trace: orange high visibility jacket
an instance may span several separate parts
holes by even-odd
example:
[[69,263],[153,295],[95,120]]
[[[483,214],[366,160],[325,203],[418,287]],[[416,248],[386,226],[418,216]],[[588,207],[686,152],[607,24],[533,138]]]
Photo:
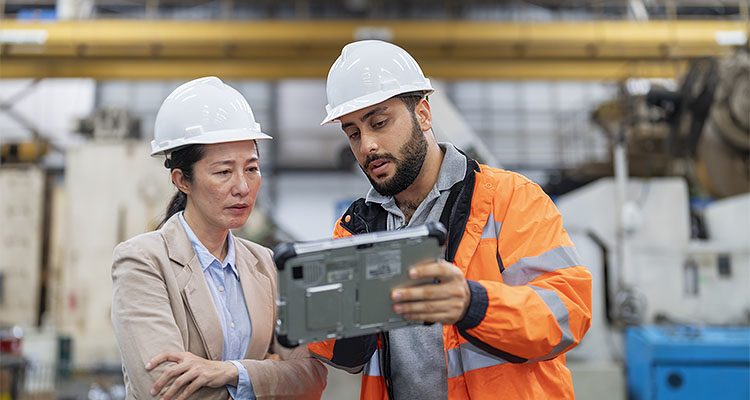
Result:
[[[471,292],[470,304],[465,317],[454,325],[443,325],[443,339],[448,378],[448,398],[455,399],[574,399],[571,375],[566,366],[564,353],[579,343],[591,323],[591,275],[581,262],[572,242],[565,231],[557,208],[539,186],[518,174],[481,165],[467,157],[467,172],[464,180],[453,187],[441,219],[448,229],[446,257],[463,271]],[[332,365],[353,372],[363,371],[361,399],[392,399],[387,331],[376,335],[312,343],[307,346],[311,352]],[[334,238],[386,229],[386,212],[377,204],[367,204],[361,198],[351,206],[335,226]]]

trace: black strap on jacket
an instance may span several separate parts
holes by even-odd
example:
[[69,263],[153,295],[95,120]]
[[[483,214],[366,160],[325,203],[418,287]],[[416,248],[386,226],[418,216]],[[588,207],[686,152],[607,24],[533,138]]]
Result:
[[[464,178],[452,186],[447,200],[440,217],[440,221],[447,229],[448,237],[446,245],[445,258],[448,262],[453,262],[469,217],[475,182],[475,173],[480,171],[478,163],[460,150],[458,151],[466,157],[467,166]],[[387,227],[387,212],[380,204],[374,203],[368,204],[363,197],[351,204],[341,219],[340,225],[353,235],[381,231],[385,231]],[[390,365],[390,349],[388,331],[377,334],[381,339],[382,347],[379,359],[380,363],[380,372],[384,380],[387,394],[389,399],[394,399]],[[371,344],[370,340],[359,339]],[[333,352],[336,353],[336,345]]]
[[446,227],[447,233],[447,240],[445,256],[446,261],[453,262],[464,231],[468,220],[475,182],[475,173],[479,171],[479,167],[476,161],[467,156],[462,151],[467,161],[466,172],[464,178],[451,187],[450,193],[442,212],[439,221]]

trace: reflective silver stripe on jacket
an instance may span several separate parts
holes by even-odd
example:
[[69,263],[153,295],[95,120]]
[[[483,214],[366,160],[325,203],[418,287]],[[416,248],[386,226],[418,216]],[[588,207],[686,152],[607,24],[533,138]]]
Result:
[[560,342],[553,348],[551,352],[544,356],[536,359],[529,360],[530,362],[545,360],[553,358],[562,353],[568,347],[575,343],[575,341],[569,327],[569,314],[567,309],[557,293],[551,290],[537,287],[529,285],[543,300],[555,317],[562,332]]
[[494,214],[491,213],[488,217],[487,221],[483,229],[482,234],[480,240],[488,238],[498,239],[502,223],[494,220]]
[[365,365],[363,372],[365,375],[374,376],[381,376],[380,369],[380,365],[379,361],[381,349],[377,349],[373,354],[370,359]]
[[582,265],[582,261],[575,248],[571,246],[561,246],[549,250],[539,256],[522,258],[506,268],[502,275],[503,282],[511,286],[518,286],[523,285],[544,274],[560,269]]
[[494,356],[480,349],[468,342],[466,342],[455,348],[446,351],[448,368],[448,378],[452,378],[463,375],[466,372],[473,370],[508,363],[504,359]]
[[[509,362],[501,358],[490,354],[480,349],[467,341],[456,348],[446,351],[448,367],[448,377],[451,378],[463,375],[467,371],[504,364]],[[569,317],[567,309],[557,293],[551,290],[541,288],[529,285],[543,300],[555,317],[562,332],[561,339],[559,343],[546,355],[538,358],[528,360],[527,362],[537,362],[551,359],[562,353],[568,347],[575,343],[573,336],[570,330],[568,321]]]

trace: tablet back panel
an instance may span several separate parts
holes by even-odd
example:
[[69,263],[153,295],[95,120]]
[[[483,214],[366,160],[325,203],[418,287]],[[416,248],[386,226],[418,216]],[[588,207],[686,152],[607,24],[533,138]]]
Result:
[[408,276],[408,269],[412,266],[424,262],[434,261],[443,258],[443,246],[446,236],[444,227],[438,223],[431,223],[422,226],[393,231],[370,233],[347,238],[307,242],[287,243],[277,246],[274,256],[278,271],[278,317],[276,329],[279,340],[286,347],[334,338],[345,338],[393,329],[422,322],[405,320],[393,311],[393,303],[389,295],[393,287],[430,283],[411,280]]

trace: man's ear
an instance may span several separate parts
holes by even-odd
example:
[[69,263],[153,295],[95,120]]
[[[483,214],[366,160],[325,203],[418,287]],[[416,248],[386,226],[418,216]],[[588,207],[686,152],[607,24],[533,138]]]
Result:
[[171,179],[174,185],[181,191],[186,194],[190,194],[190,183],[185,177],[181,169],[174,168],[171,172]]
[[419,124],[422,131],[427,131],[431,129],[431,111],[429,102],[423,97],[415,106],[415,113]]

